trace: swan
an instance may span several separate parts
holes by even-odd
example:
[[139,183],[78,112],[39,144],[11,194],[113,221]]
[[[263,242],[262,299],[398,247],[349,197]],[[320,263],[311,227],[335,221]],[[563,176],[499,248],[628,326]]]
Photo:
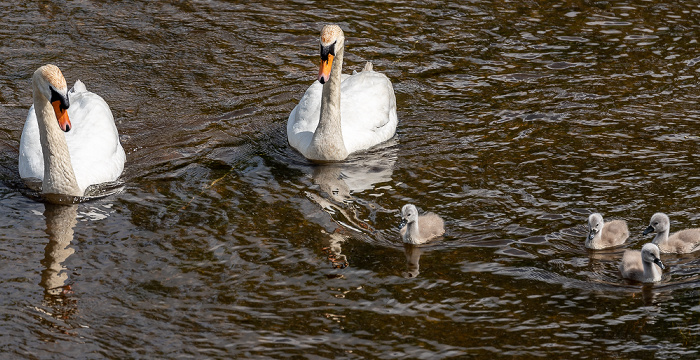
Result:
[[689,253],[700,250],[700,228],[688,229],[679,231],[669,236],[670,226],[670,219],[665,213],[656,213],[651,218],[649,226],[643,232],[643,236],[652,233],[656,234],[652,242],[658,246],[662,253]]
[[400,225],[400,231],[404,243],[409,244],[423,244],[445,233],[444,224],[443,220],[436,214],[429,212],[419,216],[416,206],[411,204],[403,205],[402,211],[402,221]]
[[629,235],[627,223],[623,220],[615,220],[608,222],[604,222],[602,215],[598,213],[594,213],[589,216],[588,220],[589,234],[585,242],[585,247],[592,249],[603,249],[616,246],[623,244]]
[[343,61],[345,36],[340,27],[336,25],[325,25],[321,31],[320,42],[321,63],[318,79],[307,90],[288,118],[287,131],[289,144],[308,159],[316,161],[340,161],[346,159],[349,154],[362,150],[368,149],[393,137],[398,123],[395,95],[391,81],[383,74],[373,71],[372,65],[369,61],[361,72],[350,75],[341,74]]
[[652,243],[648,243],[643,246],[641,251],[627,250],[623,253],[622,261],[619,267],[620,272],[623,278],[641,282],[657,282],[661,280],[662,271],[665,267],[660,259],[660,251],[658,246]]
[[33,104],[29,111],[20,139],[19,172],[22,179],[31,187],[34,182],[41,181],[41,193],[81,197],[85,195],[85,191],[89,186],[116,180],[124,169],[125,153],[120,143],[117,130],[109,106],[101,97],[87,90],[84,84],[78,79],[71,91],[67,91],[66,81],[59,68],[49,64],[41,67],[35,71],[32,77],[33,95]]

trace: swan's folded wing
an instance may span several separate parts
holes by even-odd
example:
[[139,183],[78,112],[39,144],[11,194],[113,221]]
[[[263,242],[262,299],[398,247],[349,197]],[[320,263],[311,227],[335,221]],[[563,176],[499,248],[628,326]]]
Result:
[[86,87],[82,81],[77,79],[74,85],[69,91],[69,96],[71,96],[75,94],[85,92],[87,91]]
[[33,104],[29,110],[24,126],[20,140],[19,169],[20,177],[24,179],[32,178],[43,179],[44,171],[44,164],[39,132],[38,122]]
[[396,110],[396,100],[391,82],[385,75],[372,71],[363,71],[347,78],[341,85],[341,118],[343,129],[343,136],[346,140],[345,144],[349,152],[366,149],[389,139],[394,135],[398,121]]
[[288,141],[292,147],[301,151],[309,146],[311,139],[320,119],[320,110],[322,91],[322,85],[317,81],[315,81],[306,91],[300,100],[298,105],[292,111],[288,119],[287,129]]
[[119,135],[109,106],[100,96],[90,92],[85,91],[77,93],[71,97],[71,105],[68,111],[73,127],[70,131],[65,134],[74,170],[79,187],[84,190],[88,185],[99,184],[116,180],[123,170],[125,159],[125,154],[119,140]]

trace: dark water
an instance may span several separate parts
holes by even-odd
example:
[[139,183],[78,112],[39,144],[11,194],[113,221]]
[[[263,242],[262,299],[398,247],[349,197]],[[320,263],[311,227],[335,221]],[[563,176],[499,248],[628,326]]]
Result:
[[[654,2],[585,1],[448,2],[414,1],[333,3],[278,1],[243,3],[216,1],[7,1],[0,3],[0,139],[3,184],[0,188],[0,352],[4,358],[444,358],[448,357],[693,358],[700,356],[700,259],[697,254],[662,256],[667,268],[661,283],[643,286],[621,280],[616,268],[624,248],[638,248],[650,239],[640,235],[654,211],[668,212],[674,229],[700,226],[700,115],[698,81],[700,74],[700,4],[689,0]],[[16,162],[21,131],[31,100],[30,74],[46,62],[60,66],[70,85],[78,78],[111,105],[127,154],[123,193],[71,207],[47,206],[21,195]],[[313,166],[286,144],[286,118],[317,73],[319,29],[326,23],[339,23],[347,35],[345,71],[359,70],[368,59],[394,82],[400,121],[396,140],[333,166]],[[448,236],[428,247],[403,249],[397,229],[400,207],[409,201],[446,219]],[[583,248],[586,215],[595,211],[628,221],[632,236],[623,248],[594,252]]]

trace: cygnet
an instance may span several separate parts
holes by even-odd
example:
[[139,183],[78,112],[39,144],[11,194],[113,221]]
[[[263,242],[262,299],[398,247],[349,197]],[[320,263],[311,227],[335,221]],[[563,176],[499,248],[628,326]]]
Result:
[[400,227],[400,231],[404,243],[413,244],[424,244],[432,239],[440,236],[445,233],[443,220],[436,214],[429,212],[419,216],[416,206],[411,204],[403,205],[402,212],[402,221]]
[[589,234],[585,242],[585,247],[592,249],[602,249],[622,245],[629,236],[628,226],[624,220],[615,220],[608,222],[604,222],[602,215],[598,213],[594,213],[589,216],[588,220]]
[[679,231],[669,236],[670,226],[670,221],[668,216],[663,213],[656,213],[651,218],[649,226],[643,232],[643,236],[653,232],[656,234],[652,242],[658,246],[661,252],[666,253],[679,253],[677,254],[689,253],[700,250],[700,228],[687,229]]
[[643,246],[641,251],[627,250],[623,253],[622,261],[619,267],[620,272],[624,278],[640,282],[657,282],[661,280],[662,270],[666,268],[661,261],[659,256],[660,252],[658,246],[652,243],[648,243]]

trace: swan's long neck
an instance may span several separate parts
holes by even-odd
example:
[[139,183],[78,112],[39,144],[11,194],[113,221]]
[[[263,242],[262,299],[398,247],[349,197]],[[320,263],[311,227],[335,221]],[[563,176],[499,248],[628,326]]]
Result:
[[344,46],[340,46],[337,50],[332,66],[329,81],[323,85],[320,116],[320,120],[312,138],[311,147],[315,153],[313,157],[317,160],[336,161],[343,160],[348,156],[348,152],[345,146],[342,133],[340,109],[342,64],[343,62]]
[[39,131],[44,163],[44,176],[42,186],[42,193],[47,194],[55,194],[75,196],[82,196],[83,193],[78,186],[71,162],[65,136],[60,128],[54,111],[49,101],[39,90],[34,83],[33,95],[35,111],[38,121]]
[[670,228],[662,232],[656,234],[656,235],[652,241],[652,243],[657,244],[655,245],[660,246],[666,243],[669,237]]

